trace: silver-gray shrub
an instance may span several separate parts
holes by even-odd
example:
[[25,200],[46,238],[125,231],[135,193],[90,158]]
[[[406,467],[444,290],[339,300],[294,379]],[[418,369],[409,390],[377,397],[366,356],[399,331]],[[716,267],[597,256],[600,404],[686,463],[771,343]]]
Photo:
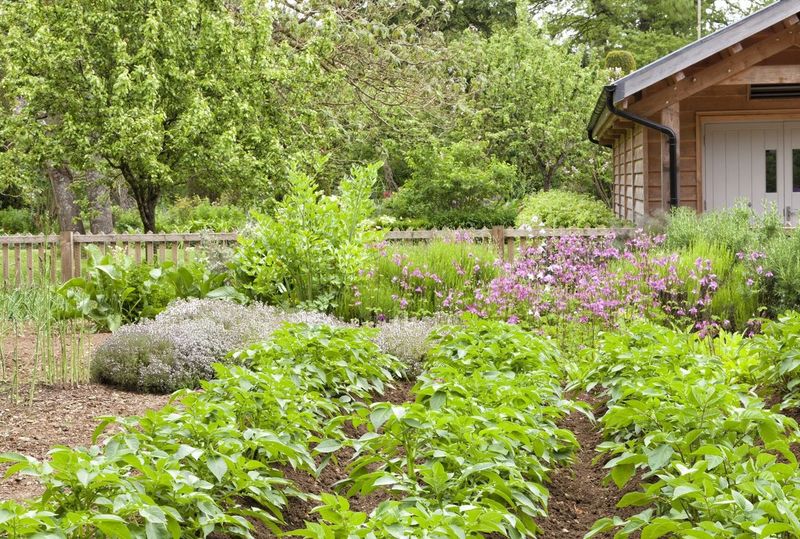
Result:
[[433,330],[442,325],[456,323],[457,319],[451,316],[443,314],[419,319],[395,319],[376,324],[379,332],[375,339],[376,343],[382,351],[394,356],[408,364],[410,375],[418,373],[420,366],[430,347],[428,337]]
[[[230,301],[210,299],[177,300],[153,319],[121,327],[96,350],[92,364],[93,379],[104,383],[138,391],[157,393],[168,393],[184,387],[197,387],[200,381],[213,377],[212,363],[227,361],[230,353],[269,338],[273,332],[285,323],[306,323],[312,325],[344,326],[349,325],[331,316],[316,312],[288,312],[278,308],[257,303],[244,306]],[[416,372],[428,350],[428,336],[436,327],[456,321],[451,317],[441,315],[419,319],[396,319],[376,325],[379,331],[375,341],[382,351],[398,358],[408,364],[410,373]]]
[[286,322],[339,326],[346,325],[332,317],[317,312],[286,312],[276,308],[259,304],[245,306],[223,300],[195,299],[176,301],[154,319],[121,327],[96,350],[92,364],[93,376],[97,381],[133,390],[158,393],[168,393],[184,387],[197,387],[199,381],[213,377],[212,363],[226,360],[229,353],[270,337],[273,332]]

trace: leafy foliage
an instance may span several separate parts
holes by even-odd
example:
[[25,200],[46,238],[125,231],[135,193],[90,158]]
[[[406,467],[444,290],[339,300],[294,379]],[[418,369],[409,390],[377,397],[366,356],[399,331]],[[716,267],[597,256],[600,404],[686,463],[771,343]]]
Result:
[[[189,197],[177,199],[157,208],[157,227],[160,232],[234,232],[241,229],[245,226],[247,219],[245,211],[236,206],[211,202],[197,197]],[[115,231],[126,233],[134,233],[141,232],[141,222],[135,210],[122,210],[115,207],[114,220]]]
[[[555,5],[543,0],[532,0],[533,10],[546,10],[544,17],[551,33],[569,40],[573,47],[584,46],[602,55],[609,51],[621,48],[634,54],[640,65],[645,65],[698,38],[697,25],[696,2],[677,2],[673,0],[653,0],[646,2],[638,2],[634,0],[613,0],[601,2],[590,0],[566,0]],[[701,26],[702,34],[706,35],[768,4],[768,0],[757,0],[745,3],[701,0],[702,13]]]
[[[284,176],[285,164],[275,159],[277,149],[293,148],[292,125],[306,125],[299,107],[289,114],[288,105],[304,101],[304,94],[281,92],[282,75],[290,72],[310,84],[317,67],[302,54],[283,54],[271,43],[272,14],[260,4],[245,2],[234,8],[222,1],[182,3],[158,2],[131,8],[127,2],[105,2],[88,6],[76,1],[47,4],[26,2],[3,12],[2,25],[10,30],[2,51],[4,95],[13,95],[19,105],[13,113],[4,115],[3,136],[15,141],[13,151],[6,154],[7,163],[34,175],[37,166],[52,160],[78,170],[98,170],[122,177],[136,202],[145,231],[156,231],[155,207],[162,194],[172,192],[190,182],[218,190],[228,185],[257,191],[270,185],[267,175]],[[40,121],[43,111],[48,120]]]
[[788,309],[797,309],[800,305],[800,231],[796,230],[789,235],[779,235],[773,240],[762,246],[766,257],[760,261],[766,271],[771,273],[774,277],[765,284],[764,304],[769,307],[769,314],[773,316]]
[[775,320],[766,322],[763,328],[763,332],[754,338],[754,346],[758,351],[761,358],[762,377],[765,383],[774,385],[784,392],[784,403],[785,407],[796,406],[800,401],[800,347],[800,314],[796,311],[788,311]]
[[421,219],[434,228],[462,228],[490,226],[503,223],[502,212],[503,203],[509,196],[513,187],[516,172],[513,167],[487,155],[485,144],[462,141],[443,148],[435,143],[416,148],[407,158],[411,173],[410,178],[388,202],[388,207],[396,217]]
[[593,107],[603,81],[594,65],[587,67],[581,64],[581,58],[547,40],[533,22],[521,21],[515,28],[496,32],[485,40],[476,36],[467,36],[457,46],[464,59],[460,70],[468,82],[468,107],[475,112],[462,118],[464,134],[481,133],[481,138],[488,141],[490,154],[517,167],[518,177],[513,194],[519,197],[539,189],[548,190],[555,187],[589,184],[606,157],[584,137],[586,114]]
[[305,380],[311,388],[316,385],[329,391],[331,395],[353,395],[367,399],[371,393],[383,394],[384,381],[402,376],[403,366],[397,359],[382,353],[374,341],[378,333],[375,329],[341,327],[337,328],[325,325],[311,326],[304,324],[289,325],[274,332],[269,341],[251,347],[235,356],[236,360],[260,368],[267,366],[279,366],[296,376]]
[[630,52],[622,50],[612,50],[607,53],[605,59],[605,68],[617,71],[621,77],[636,70],[636,61],[634,57]]
[[354,167],[351,175],[341,182],[338,196],[323,195],[309,176],[295,170],[290,177],[291,191],[284,199],[276,203],[274,215],[253,213],[256,222],[240,236],[234,267],[239,285],[250,297],[274,304],[298,305],[322,311],[328,310],[343,291],[355,283],[360,271],[368,269],[370,257],[367,245],[380,239],[380,232],[370,228],[365,221],[374,211],[374,204],[370,198],[379,164],[364,167]]
[[225,283],[227,275],[209,272],[202,264],[196,263],[177,265],[169,261],[153,265],[137,262],[122,252],[102,254],[96,246],[89,246],[90,257],[84,269],[84,276],[71,279],[60,287],[59,292],[67,300],[66,315],[83,317],[92,321],[98,328],[114,331],[122,325],[155,316],[176,298],[203,297],[242,299],[241,295]]
[[33,213],[29,210],[25,209],[9,208],[4,208],[0,210],[0,232],[7,234],[12,234],[31,233],[35,231],[35,226]]
[[[0,454],[0,462],[11,464],[10,474],[23,473],[37,477],[44,488],[44,495],[21,506],[7,501],[0,504],[0,534],[11,536],[84,537],[205,537],[217,532],[236,537],[253,537],[253,519],[277,534],[289,496],[306,499],[280,471],[288,468],[318,473],[313,454],[325,454],[342,443],[340,408],[356,398],[342,399],[342,387],[331,387],[311,368],[297,370],[294,364],[276,355],[275,361],[261,361],[259,370],[217,365],[217,380],[204,383],[202,392],[184,392],[176,395],[177,404],[135,418],[106,418],[95,433],[96,438],[112,424],[116,427],[104,444],[84,449],[54,448],[47,463],[15,454]],[[318,332],[315,350],[325,349],[325,339],[331,335],[360,344],[361,352],[375,352],[374,348],[367,349],[368,335],[330,332]],[[372,363],[373,358],[354,353],[341,359],[355,362],[350,367],[357,369]],[[334,403],[328,398],[335,395],[341,397]],[[380,384],[388,383],[390,378],[381,378]]]
[[752,251],[781,234],[783,224],[774,207],[758,216],[745,203],[740,203],[731,208],[709,212],[699,215],[690,208],[676,208],[670,216],[666,232],[666,247],[674,249],[688,247],[699,241],[722,246],[735,253]]
[[[343,482],[349,494],[387,490],[393,497],[379,505],[367,521],[364,514],[352,511],[343,499],[327,495],[318,511],[323,520],[292,533],[307,537],[329,537],[336,532],[358,537],[384,536],[394,529],[410,536],[458,534],[463,537],[478,537],[491,532],[516,538],[537,532],[536,518],[543,516],[547,498],[546,482],[548,467],[567,460],[577,444],[571,432],[558,428],[556,422],[574,404],[562,398],[555,361],[558,355],[552,345],[508,324],[471,319],[463,326],[442,329],[429,356],[426,370],[415,388],[416,402],[398,405],[382,402],[356,410],[353,427],[366,426],[369,431],[351,442],[356,452],[350,467],[350,477]],[[513,350],[514,358],[506,358],[506,353]]]
[[516,226],[528,226],[535,227],[542,226],[554,228],[589,228],[606,227],[614,225],[617,220],[609,208],[602,202],[588,195],[559,190],[538,192],[525,198],[522,208],[516,219]]
[[643,537],[661,537],[670,533],[686,537],[734,537],[752,533],[759,538],[782,532],[798,533],[791,515],[797,503],[797,460],[789,447],[798,440],[798,423],[770,408],[755,394],[756,383],[770,384],[755,348],[749,346],[740,335],[721,334],[713,340],[641,323],[621,335],[608,335],[597,354],[589,353],[584,384],[604,386],[610,399],[601,421],[607,441],[598,447],[610,460],[605,464],[611,479],[621,488],[637,474],[641,474],[640,490],[626,494],[619,502],[619,507],[646,506],[650,507],[627,519],[600,518],[587,537],[618,528],[616,538],[624,538],[639,530]]

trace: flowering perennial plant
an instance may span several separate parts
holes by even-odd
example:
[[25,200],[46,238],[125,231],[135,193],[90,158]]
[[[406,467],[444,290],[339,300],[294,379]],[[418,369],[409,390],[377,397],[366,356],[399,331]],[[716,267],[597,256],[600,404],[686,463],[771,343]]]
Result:
[[719,284],[710,259],[697,258],[689,266],[679,253],[663,254],[658,248],[664,237],[652,237],[641,234],[619,246],[612,235],[597,238],[569,237],[542,239],[540,243],[524,250],[515,262],[503,264],[502,275],[493,280],[486,289],[476,292],[476,302],[466,309],[481,316],[501,317],[513,322],[557,316],[569,322],[613,324],[620,319],[628,319],[641,316],[672,317],[682,321],[700,321],[710,316],[708,307]]
[[204,299],[175,302],[153,320],[148,320],[122,327],[96,350],[92,363],[93,377],[100,382],[144,392],[168,393],[180,388],[199,387],[200,381],[214,378],[213,362],[226,361],[228,354],[232,351],[268,338],[286,323],[303,323],[336,327],[345,325],[334,318],[317,312],[290,312],[256,303],[246,306],[223,300]]
[[[274,340],[273,335],[287,324],[300,324],[314,328],[323,327],[341,329],[354,327],[329,315],[311,311],[288,311],[258,303],[243,305],[224,300],[203,299],[176,301],[154,319],[124,326],[111,336],[96,350],[92,364],[93,379],[104,383],[145,392],[168,393],[177,389],[198,387],[201,381],[215,377],[214,362],[228,363],[232,361],[231,352],[261,342]],[[397,357],[411,370],[417,367],[429,348],[427,337],[435,328],[451,320],[443,314],[422,319],[398,319],[376,324],[376,331],[368,333],[381,351]]]

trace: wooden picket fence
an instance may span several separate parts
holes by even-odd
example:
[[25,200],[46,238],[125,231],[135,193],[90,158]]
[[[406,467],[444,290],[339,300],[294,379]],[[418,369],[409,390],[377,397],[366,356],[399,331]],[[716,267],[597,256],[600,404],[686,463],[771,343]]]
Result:
[[178,264],[190,261],[192,249],[204,242],[230,244],[236,241],[237,233],[181,233],[159,234],[81,234],[66,232],[59,235],[24,235],[0,236],[0,257],[2,261],[2,282],[4,286],[26,286],[46,280],[56,283],[64,282],[73,277],[81,276],[83,267],[88,257],[87,246],[94,245],[104,254],[116,249],[139,262],[171,261]]
[[[95,245],[102,253],[121,252],[139,262],[171,261],[178,265],[191,259],[192,249],[204,243],[230,245],[236,241],[237,233],[100,234],[81,234],[66,232],[59,235],[20,235],[0,236],[0,250],[2,262],[2,284],[6,287],[30,286],[43,280],[58,283],[80,276],[88,256],[86,246]],[[390,231],[385,238],[389,241],[409,242],[428,241],[436,239],[471,238],[477,241],[492,242],[497,246],[499,255],[505,260],[512,261],[517,251],[538,238],[574,236],[603,236],[613,234],[617,236],[629,236],[636,231],[632,228],[596,229],[519,229],[497,227],[490,229],[452,231],[448,230],[424,230]]]
[[639,229],[631,227],[621,228],[540,228],[524,229],[497,227],[491,229],[449,230],[418,230],[390,231],[385,238],[391,241],[428,241],[436,239],[445,240],[462,237],[467,237],[477,241],[490,242],[494,244],[498,250],[498,255],[505,261],[512,262],[517,252],[538,239],[576,236],[583,237],[601,237],[610,236],[626,238],[635,234]]

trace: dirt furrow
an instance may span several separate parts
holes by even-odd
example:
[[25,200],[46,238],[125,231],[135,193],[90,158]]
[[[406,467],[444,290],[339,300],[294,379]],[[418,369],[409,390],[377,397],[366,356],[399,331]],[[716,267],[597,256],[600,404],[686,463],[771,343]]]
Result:
[[[593,462],[598,455],[596,448],[603,440],[599,427],[582,413],[574,412],[565,418],[561,426],[572,431],[576,436],[581,446],[573,463],[569,466],[555,470],[551,475],[550,498],[548,505],[548,517],[538,522],[542,530],[541,539],[581,539],[591,528],[595,521],[601,518],[616,515],[624,517],[639,511],[617,509],[616,504],[624,493],[635,489],[636,483],[633,479],[624,490],[620,491],[613,483],[604,486],[603,480],[609,470],[603,469],[603,462]],[[600,415],[602,405],[595,399],[585,395],[579,398],[593,405],[595,414]],[[599,537],[613,537],[613,533]]]

